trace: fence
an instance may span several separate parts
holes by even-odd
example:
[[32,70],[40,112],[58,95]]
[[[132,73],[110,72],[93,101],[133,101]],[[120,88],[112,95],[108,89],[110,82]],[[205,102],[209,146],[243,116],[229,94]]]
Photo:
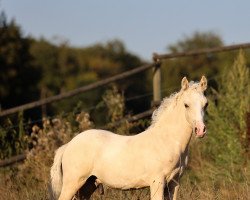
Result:
[[0,111],[0,117],[1,117],[18,112],[37,107],[50,103],[74,96],[81,93],[103,86],[115,81],[124,79],[147,70],[154,67],[153,80],[153,87],[154,101],[159,101],[161,98],[160,92],[161,90],[160,82],[161,72],[160,74],[161,66],[161,60],[191,56],[195,56],[204,54],[208,54],[222,52],[235,50],[240,49],[250,48],[250,43],[243,43],[245,44],[240,44],[221,47],[202,49],[195,51],[185,52],[179,53],[163,54],[159,54],[153,53],[153,63],[144,65],[125,72],[111,77],[76,89],[74,90],[50,97],[40,100],[29,103],[9,109]]
[[[50,103],[74,96],[78,94],[83,93],[108,84],[115,81],[124,79],[147,70],[153,67],[153,102],[158,103],[161,99],[161,61],[163,60],[182,57],[193,56],[216,53],[235,50],[239,49],[243,49],[250,48],[250,43],[246,43],[242,44],[239,44],[227,46],[212,48],[202,49],[195,51],[184,52],[180,53],[163,54],[159,54],[153,53],[153,62],[133,69],[111,77],[76,89],[74,90],[50,97],[40,100],[29,103],[9,109],[0,112],[0,117],[2,117],[18,112],[37,107]],[[24,160],[27,157],[23,154],[24,155],[20,155],[1,161],[0,162],[0,167],[3,166],[9,165],[15,162]],[[127,121],[135,121],[139,119],[143,118],[152,114],[153,110],[149,110],[134,116],[130,117]]]

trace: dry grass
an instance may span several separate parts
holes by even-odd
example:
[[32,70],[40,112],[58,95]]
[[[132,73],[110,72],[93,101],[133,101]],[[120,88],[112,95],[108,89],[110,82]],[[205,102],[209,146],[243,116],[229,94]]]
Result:
[[[49,199],[48,194],[49,172],[53,161],[54,151],[61,145],[67,142],[75,135],[70,124],[64,119],[55,119],[51,121],[45,120],[42,128],[34,126],[30,137],[25,140],[35,147],[28,152],[28,157],[25,162],[16,166],[9,168],[1,169],[0,174],[0,199],[25,200],[37,199],[40,200],[45,200]],[[208,137],[203,140],[193,140],[191,143],[191,157],[189,166],[181,180],[181,185],[179,195],[179,199],[184,200],[214,200],[249,199],[250,194],[249,179],[250,181],[249,167],[245,166],[244,168],[233,163],[226,168],[222,168],[211,161],[205,156],[201,149]],[[104,196],[97,191],[93,194],[92,199],[109,200],[121,199],[144,200],[149,200],[150,193],[148,188],[136,190],[129,190],[125,191],[109,188],[104,186]],[[94,125],[89,120],[89,116],[85,113],[81,113],[77,118],[79,129],[82,131],[92,127]],[[117,127],[120,129],[123,127]]]
[[[54,150],[58,146],[67,141],[74,135],[69,124],[61,119],[56,119],[52,124],[47,121],[42,130],[37,127],[34,127],[33,134],[37,134],[40,138],[34,143],[35,147],[31,152],[30,150],[28,158],[24,163],[9,169],[2,169],[0,175],[0,199],[9,199],[18,200],[23,199],[28,200],[35,199],[44,200],[48,199],[48,193],[49,171],[52,164]],[[223,172],[218,168],[204,159],[198,149],[193,147],[199,147],[203,142],[192,144],[191,158],[192,157],[189,168],[182,178],[179,196],[179,199],[186,200],[190,199],[199,200],[212,200],[216,199],[221,200],[227,199],[228,200],[238,199],[239,200],[248,199],[250,195],[249,180],[249,175],[247,169],[235,172],[237,176],[226,176],[228,170],[234,171],[236,167],[232,165]],[[100,195],[98,191],[95,192],[92,199],[112,199],[120,199],[145,200],[149,199],[149,189],[132,190],[124,191],[104,187],[104,195]],[[236,177],[240,177],[237,181]],[[86,127],[81,124],[82,127]]]
[[224,179],[213,181],[206,180],[202,180],[202,182],[197,183],[199,182],[192,183],[192,181],[187,178],[182,182],[182,184],[180,188],[180,193],[179,195],[181,200],[204,200],[234,200],[238,199],[239,200],[244,200],[249,199],[250,191],[249,183],[245,182],[240,183],[236,182],[227,182],[230,180],[222,180]]
[[[49,180],[49,174],[50,168],[53,162],[54,152],[58,147],[67,142],[74,136],[71,125],[67,121],[63,119],[55,119],[51,121],[45,119],[42,128],[35,126],[32,128],[32,132],[30,137],[26,137],[27,144],[28,143],[34,147],[32,149],[27,151],[27,158],[24,163],[17,166],[15,166],[10,169],[2,169],[0,176],[0,199],[44,199],[48,199],[47,191]],[[86,126],[91,123],[86,119],[87,115],[82,120],[83,122],[87,121],[85,124]],[[81,122],[79,124],[80,128],[84,127]],[[86,114],[82,113],[78,118]]]
[[[249,199],[250,194],[249,179],[249,175],[246,169],[237,172],[241,179],[239,180],[232,180],[235,177],[225,176],[226,173],[221,173],[219,169],[205,160],[198,156],[201,153],[195,147],[200,146],[196,144],[191,144],[193,148],[191,153],[193,157],[192,157],[189,168],[187,170],[181,180],[181,185],[179,193],[179,199],[184,200],[235,200],[235,199],[242,200]],[[54,141],[45,141],[41,140],[37,142],[37,147],[31,151],[27,160],[23,164],[16,166],[11,169],[2,169],[0,176],[0,199],[6,200],[7,199],[18,200],[22,199],[29,200],[33,199],[44,200],[48,200],[48,190],[49,170],[52,163],[53,153],[43,145],[48,142],[51,148],[58,143],[62,142],[54,138]],[[97,189],[92,198],[94,200],[119,200],[123,199],[140,200],[149,200],[149,189],[147,188],[136,190],[129,190],[125,191],[104,187],[104,195],[101,195]],[[70,135],[70,128],[63,125],[57,126],[57,131],[51,124],[49,129],[47,125],[47,134],[51,140],[56,135],[61,138],[65,137],[67,130]],[[39,132],[40,136],[46,132]],[[66,142],[69,138],[63,138]],[[42,131],[40,128],[36,130]]]

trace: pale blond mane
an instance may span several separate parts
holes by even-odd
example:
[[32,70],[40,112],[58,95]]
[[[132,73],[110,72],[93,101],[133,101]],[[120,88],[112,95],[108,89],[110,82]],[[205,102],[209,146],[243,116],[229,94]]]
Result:
[[[180,98],[185,91],[181,90],[178,92],[176,92],[170,95],[170,96],[163,99],[159,107],[153,112],[152,117],[151,126],[149,127],[153,127],[157,121],[158,121],[161,116],[163,112],[167,112],[167,111],[174,102],[174,105],[177,105],[177,103]],[[191,81],[189,84],[189,91],[192,90],[197,89],[199,87],[199,83],[197,82]]]

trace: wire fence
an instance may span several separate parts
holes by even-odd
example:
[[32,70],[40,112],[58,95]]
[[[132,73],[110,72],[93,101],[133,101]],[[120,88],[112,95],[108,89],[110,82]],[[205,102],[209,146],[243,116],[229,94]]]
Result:
[[128,71],[122,73],[103,80],[75,89],[64,93],[53,96],[43,99],[29,103],[19,106],[10,109],[4,110],[0,112],[0,117],[1,117],[12,114],[18,112],[37,107],[50,103],[56,102],[66,98],[72,97],[81,93],[83,93],[103,86],[118,80],[121,80],[134,75],[138,73],[142,72],[154,66],[154,64],[147,64],[142,66],[141,66]]
[[[144,99],[153,96],[153,92],[147,92],[149,93],[144,93],[139,95],[133,96],[125,99],[125,102],[130,102],[136,100]],[[75,111],[74,110],[74,114],[78,114],[83,111],[85,112],[89,112],[97,110],[100,107],[99,104],[103,104],[105,102],[101,101],[98,105],[96,105],[84,108],[80,108],[79,110]],[[42,118],[38,118],[40,119],[30,120],[29,122],[21,124],[24,126],[24,127],[32,125],[43,122],[44,119]],[[64,117],[69,116],[67,115],[72,114],[73,111],[69,111],[71,112],[67,112],[60,114],[62,115],[58,114],[49,116],[47,114],[46,119],[51,119],[55,118],[59,116]],[[19,127],[19,124],[15,124],[10,126],[5,126],[4,129],[8,131],[9,130],[14,129]],[[179,88],[175,87],[166,87],[162,89],[161,92],[163,92],[171,90],[176,90]]]
[[[125,102],[130,102],[136,100],[142,99],[150,97],[152,98],[153,94],[152,90],[151,92],[145,93],[131,97],[125,99]],[[81,108],[77,111],[74,112],[74,114],[78,114],[83,111],[86,112],[90,112],[98,109],[99,105],[95,105],[93,106],[88,107],[84,108]],[[39,119],[29,121],[29,122],[21,124],[24,126],[24,127],[32,125],[43,122],[44,119],[43,118],[39,118]],[[69,111],[71,112],[66,112],[60,115],[56,114],[57,115],[46,116],[46,119],[50,119],[48,120],[55,118],[59,116],[61,117],[65,117],[72,113],[74,111]],[[179,87],[166,87],[162,89],[161,88],[161,93],[168,91],[175,91],[179,89]],[[18,128],[20,124],[16,124],[11,126],[6,126],[4,127],[6,131],[13,129]],[[212,77],[211,76],[208,80],[207,78],[208,81],[221,77],[222,76],[217,75]],[[131,121],[130,119],[126,118],[123,119],[126,120]],[[100,103],[104,103],[102,100]],[[143,114],[144,112],[143,112],[139,114]],[[117,123],[118,124],[121,122]],[[151,110],[150,108],[149,110]],[[148,111],[144,111],[146,112]],[[137,116],[136,114],[135,116]]]

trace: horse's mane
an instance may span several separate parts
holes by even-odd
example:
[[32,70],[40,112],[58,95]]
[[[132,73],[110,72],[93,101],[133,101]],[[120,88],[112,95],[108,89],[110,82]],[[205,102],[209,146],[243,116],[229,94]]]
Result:
[[176,92],[170,95],[170,96],[163,99],[159,107],[153,112],[152,117],[151,126],[155,126],[154,125],[158,120],[162,114],[163,112],[167,112],[165,111],[170,108],[170,104],[174,101],[177,103],[178,96],[180,96],[181,92],[181,91],[177,92]]
[[[176,92],[170,95],[170,96],[163,99],[159,107],[153,112],[152,117],[151,125],[150,127],[154,126],[154,125],[159,119],[163,112],[165,112],[169,109],[171,104],[174,103],[176,105],[179,99],[182,95],[185,92],[182,90],[178,91],[180,92]],[[197,87],[200,85],[198,84],[200,83],[191,81],[189,84],[189,88],[190,90],[197,89]]]

